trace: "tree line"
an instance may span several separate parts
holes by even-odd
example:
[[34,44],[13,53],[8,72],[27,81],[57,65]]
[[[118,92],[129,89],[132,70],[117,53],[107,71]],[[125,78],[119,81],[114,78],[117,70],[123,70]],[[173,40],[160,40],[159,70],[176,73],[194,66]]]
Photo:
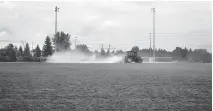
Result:
[[27,44],[22,47],[23,46],[19,46],[19,48],[11,43],[6,46],[5,47],[0,49],[0,62],[7,62],[24,61],[28,62],[45,61],[46,59],[46,57],[51,56],[53,53],[58,52],[64,51],[71,50],[70,45],[71,47],[70,36],[68,33],[61,32],[57,32],[54,36],[55,37],[51,38],[48,36],[46,37],[43,45],[42,50],[40,48],[38,44],[37,45],[35,49],[30,49],[29,44],[30,43],[25,43]]
[[[172,51],[166,51],[165,49],[161,49],[155,50],[155,53],[156,57],[171,57],[172,59],[173,60],[182,61],[195,62],[208,63],[212,62],[212,53],[210,53],[205,49],[196,49],[192,50],[190,47],[189,49],[185,47],[186,48],[177,47]],[[135,46],[131,49],[134,51],[140,52],[139,53],[139,55],[147,57],[149,57],[153,55],[153,49],[147,48],[149,49],[139,49],[139,47],[137,46]]]
[[[70,46],[72,45],[70,41],[70,39],[71,35],[67,33],[62,32],[57,32],[54,36],[52,39],[48,35],[45,39],[42,49],[41,50],[38,44],[37,45],[35,49],[30,49],[28,42],[24,47],[20,46],[19,47],[19,48],[11,43],[6,46],[5,47],[0,49],[0,62],[8,62],[23,61],[32,62],[39,61],[43,61],[47,60],[45,58],[49,56],[50,56],[56,52],[71,51],[79,51],[85,54],[86,55],[90,55],[95,54],[100,56],[101,57],[108,57],[108,56],[125,54],[125,51],[121,50],[118,50],[110,52],[109,49],[105,52],[106,51],[102,49],[100,52],[96,50],[94,52],[89,50],[88,46],[84,44],[80,44],[76,45],[76,48],[72,50]],[[156,57],[172,57],[172,60],[184,61],[195,62],[199,62],[208,63],[212,61],[212,54],[206,51],[208,50],[204,49],[198,49],[192,50],[190,47],[190,49],[178,47],[177,47],[172,51],[166,51],[165,49],[161,49],[155,50],[155,53]],[[153,49],[147,48],[141,49],[137,46],[133,46],[131,51],[137,51],[140,56],[145,57],[151,57],[153,54]]]

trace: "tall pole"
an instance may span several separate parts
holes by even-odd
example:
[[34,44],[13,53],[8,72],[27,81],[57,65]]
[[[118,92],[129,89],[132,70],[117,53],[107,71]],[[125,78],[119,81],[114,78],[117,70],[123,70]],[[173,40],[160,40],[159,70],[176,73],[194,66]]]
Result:
[[[55,10],[55,36],[57,36],[57,12],[59,12],[59,9],[56,5]],[[55,51],[57,51],[57,42],[55,46]]]
[[155,8],[150,9],[152,10],[153,14],[153,51],[154,63],[155,61]]
[[57,32],[57,12],[59,12],[59,9],[56,5],[55,10],[55,35]]
[[150,58],[151,56],[151,33],[149,33],[150,43]]

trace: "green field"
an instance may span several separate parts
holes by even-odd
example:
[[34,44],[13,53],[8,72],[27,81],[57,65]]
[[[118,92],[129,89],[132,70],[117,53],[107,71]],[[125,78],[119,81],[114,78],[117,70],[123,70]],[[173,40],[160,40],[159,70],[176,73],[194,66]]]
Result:
[[71,111],[75,110],[80,111],[92,110],[103,111],[126,111],[163,110],[183,110],[200,111],[206,110],[210,111],[212,106],[212,64],[193,64],[186,63],[168,64],[61,64],[39,63],[0,63],[0,110],[18,110],[22,111],[27,110],[62,110]]

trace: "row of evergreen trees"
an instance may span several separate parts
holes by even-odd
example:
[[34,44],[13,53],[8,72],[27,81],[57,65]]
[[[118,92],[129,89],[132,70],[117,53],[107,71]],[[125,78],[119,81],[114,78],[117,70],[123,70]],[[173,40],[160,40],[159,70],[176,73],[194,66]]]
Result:
[[[48,35],[45,39],[44,44],[42,50],[40,48],[38,44],[35,49],[30,49],[28,42],[24,47],[20,46],[18,48],[11,43],[5,47],[0,49],[0,61],[3,62],[7,62],[24,61],[38,61],[45,60],[45,57],[51,56],[55,51],[59,52],[60,51],[70,50],[70,46],[71,44],[70,39],[70,35],[63,32],[57,32],[56,35],[55,34],[53,38],[50,38]],[[43,57],[44,59],[40,58]]]
[[28,43],[27,42],[23,49],[22,45],[21,47],[20,45],[18,49],[17,46],[15,46],[11,43],[5,47],[0,49],[0,61],[3,62],[7,62],[24,61],[29,61],[27,62],[33,61],[31,62],[36,61],[41,61],[41,56],[46,57],[53,54],[53,50],[51,41],[50,37],[47,36],[45,40],[45,44],[43,45],[43,49],[41,50],[38,44],[35,49],[30,49],[30,47]]
[[0,50],[0,61],[3,62],[7,62],[22,61],[40,61],[40,57],[41,57],[43,51],[41,51],[40,47],[39,46],[38,44],[35,49],[31,50],[30,49],[29,45],[27,42],[26,44],[23,49],[22,46],[18,46],[20,47],[18,49],[16,45],[15,47],[14,45],[10,43],[10,44],[5,47],[1,49]]

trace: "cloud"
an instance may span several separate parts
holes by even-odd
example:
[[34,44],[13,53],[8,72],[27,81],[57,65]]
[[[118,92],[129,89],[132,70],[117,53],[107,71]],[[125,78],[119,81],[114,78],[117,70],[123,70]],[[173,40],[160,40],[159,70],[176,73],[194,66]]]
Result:
[[5,2],[4,0],[4,2],[0,4],[0,7],[5,7],[12,10],[13,9],[17,7],[17,4],[10,2],[6,0]]
[[0,33],[0,37],[3,36],[7,36],[7,32],[5,31],[1,31]]
[[12,31],[7,28],[0,28],[0,33],[9,34],[7,35],[12,35],[14,33]]

